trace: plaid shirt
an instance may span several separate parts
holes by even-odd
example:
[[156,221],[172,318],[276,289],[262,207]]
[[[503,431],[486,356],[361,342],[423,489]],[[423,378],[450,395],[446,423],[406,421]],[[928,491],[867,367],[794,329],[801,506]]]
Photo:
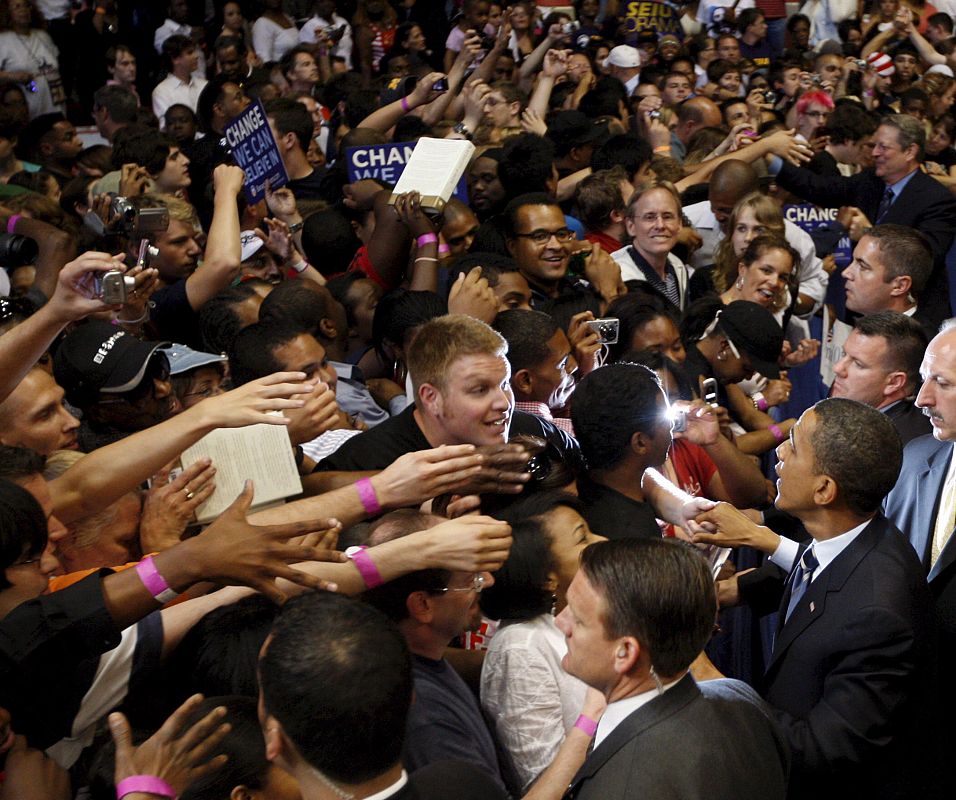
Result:
[[553,424],[570,435],[574,437],[574,430],[570,419],[566,418],[554,418],[547,404],[539,402],[528,402],[516,401],[515,406],[515,410],[535,415],[540,417]]

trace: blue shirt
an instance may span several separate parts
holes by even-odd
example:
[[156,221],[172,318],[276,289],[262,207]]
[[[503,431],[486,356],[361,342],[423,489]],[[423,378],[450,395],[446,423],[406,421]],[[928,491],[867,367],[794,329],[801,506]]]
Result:
[[338,377],[336,385],[336,398],[341,408],[349,414],[360,417],[370,428],[390,418],[390,414],[398,413],[405,407],[405,396],[401,395],[394,398],[389,402],[390,408],[387,412],[375,402],[368,389],[362,372],[357,366],[329,360],[329,364],[335,371]]

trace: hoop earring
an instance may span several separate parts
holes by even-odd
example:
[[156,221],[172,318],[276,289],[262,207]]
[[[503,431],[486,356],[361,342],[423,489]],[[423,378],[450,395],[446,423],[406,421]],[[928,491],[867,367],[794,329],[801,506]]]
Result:
[[741,291],[743,287],[743,281],[742,277],[738,277],[738,278],[735,284],[735,287],[737,291]]

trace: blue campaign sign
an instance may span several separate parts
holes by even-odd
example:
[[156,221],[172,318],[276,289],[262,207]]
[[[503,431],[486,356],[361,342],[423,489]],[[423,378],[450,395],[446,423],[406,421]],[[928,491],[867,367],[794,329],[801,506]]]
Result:
[[[822,208],[809,203],[799,203],[784,206],[783,211],[785,218],[805,231],[813,237],[816,232],[834,227],[837,215],[837,208]],[[848,234],[841,237],[832,251],[838,268],[842,270],[852,259],[852,243]]]
[[225,136],[235,161],[245,172],[244,190],[249,203],[257,203],[265,197],[265,185],[268,180],[271,189],[276,189],[288,182],[288,176],[284,167],[278,147],[271,130],[261,101],[257,101],[227,124],[225,128]]
[[[821,208],[808,202],[783,206],[783,211],[785,218],[811,235],[815,241],[819,232],[834,227],[838,209],[830,208]],[[829,277],[825,301],[836,308],[838,318],[843,319],[845,311],[845,286],[842,273],[852,260],[853,244],[848,234],[841,236],[832,251],[837,267]]]
[[[369,178],[374,178],[393,185],[397,182],[415,147],[416,142],[405,142],[353,147],[347,148],[346,153],[349,183]],[[466,175],[463,175],[453,193],[454,197],[467,204],[468,200]]]

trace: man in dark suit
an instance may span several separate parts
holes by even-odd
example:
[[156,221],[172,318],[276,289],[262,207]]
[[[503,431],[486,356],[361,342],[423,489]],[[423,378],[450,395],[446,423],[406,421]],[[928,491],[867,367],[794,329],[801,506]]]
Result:
[[851,399],[871,406],[886,414],[898,432],[904,445],[913,439],[931,432],[932,428],[928,418],[915,405],[912,399],[919,385],[919,369],[928,341],[922,326],[910,316],[892,311],[881,311],[858,319],[855,327],[843,345],[844,356],[834,365],[835,379],[830,392],[830,397]]
[[685,544],[659,539],[624,539],[593,544],[584,551],[580,568],[567,593],[568,605],[556,619],[569,647],[562,666],[605,696],[609,704],[596,728],[593,750],[572,780],[565,797],[584,800],[647,797],[772,800],[784,797],[789,757],[781,735],[754,691],[741,682],[724,679],[697,684],[688,669],[713,631],[717,603],[707,562]]
[[828,208],[854,206],[866,217],[865,226],[890,223],[916,228],[927,237],[933,252],[934,266],[925,294],[925,312],[929,320],[937,324],[949,316],[949,294],[944,260],[956,230],[956,198],[940,183],[920,170],[925,148],[925,130],[922,122],[909,115],[884,116],[874,137],[874,167],[851,177],[838,178],[817,175],[806,169],[797,168],[776,157],[771,160],[770,171],[776,173],[778,184],[806,200]]
[[939,320],[933,321],[927,316],[924,293],[934,265],[934,257],[928,240],[918,230],[898,224],[880,224],[868,230],[855,246],[852,262],[843,271],[846,309],[861,315],[869,315],[884,311],[894,311],[911,317],[922,325],[928,339],[936,334]]
[[[907,536],[926,572],[935,612],[940,665],[950,665],[956,657],[956,541],[951,535],[956,524],[956,506],[953,453],[956,437],[956,322],[949,320],[927,348],[921,369],[924,382],[915,403],[929,415],[934,435],[916,439],[905,448],[901,477],[884,502],[884,512]],[[937,693],[941,716],[951,720],[956,712],[956,692],[951,679],[939,681]],[[943,749],[951,753],[955,738],[948,734]]]
[[917,559],[897,529],[879,513],[880,503],[897,479],[902,459],[902,445],[889,420],[873,408],[845,399],[827,399],[807,411],[792,429],[790,439],[778,447],[778,508],[799,518],[812,538],[810,545],[798,545],[754,524],[725,503],[697,519],[717,526],[717,534],[698,536],[703,541],[725,544],[759,543],[777,565],[790,570],[779,606],[778,629],[762,693],[773,707],[794,753],[788,798],[847,798],[853,793],[886,799],[924,796],[927,780],[925,725],[930,706],[925,687],[930,677],[929,594]]
[[466,763],[437,762],[408,776],[402,767],[401,758],[407,716],[412,698],[411,661],[402,633],[383,615],[368,604],[335,594],[322,592],[302,596],[286,604],[260,654],[260,716],[268,759],[292,775],[304,800],[371,796],[391,800],[438,800],[452,796],[464,800],[504,800],[506,794],[478,768]]

